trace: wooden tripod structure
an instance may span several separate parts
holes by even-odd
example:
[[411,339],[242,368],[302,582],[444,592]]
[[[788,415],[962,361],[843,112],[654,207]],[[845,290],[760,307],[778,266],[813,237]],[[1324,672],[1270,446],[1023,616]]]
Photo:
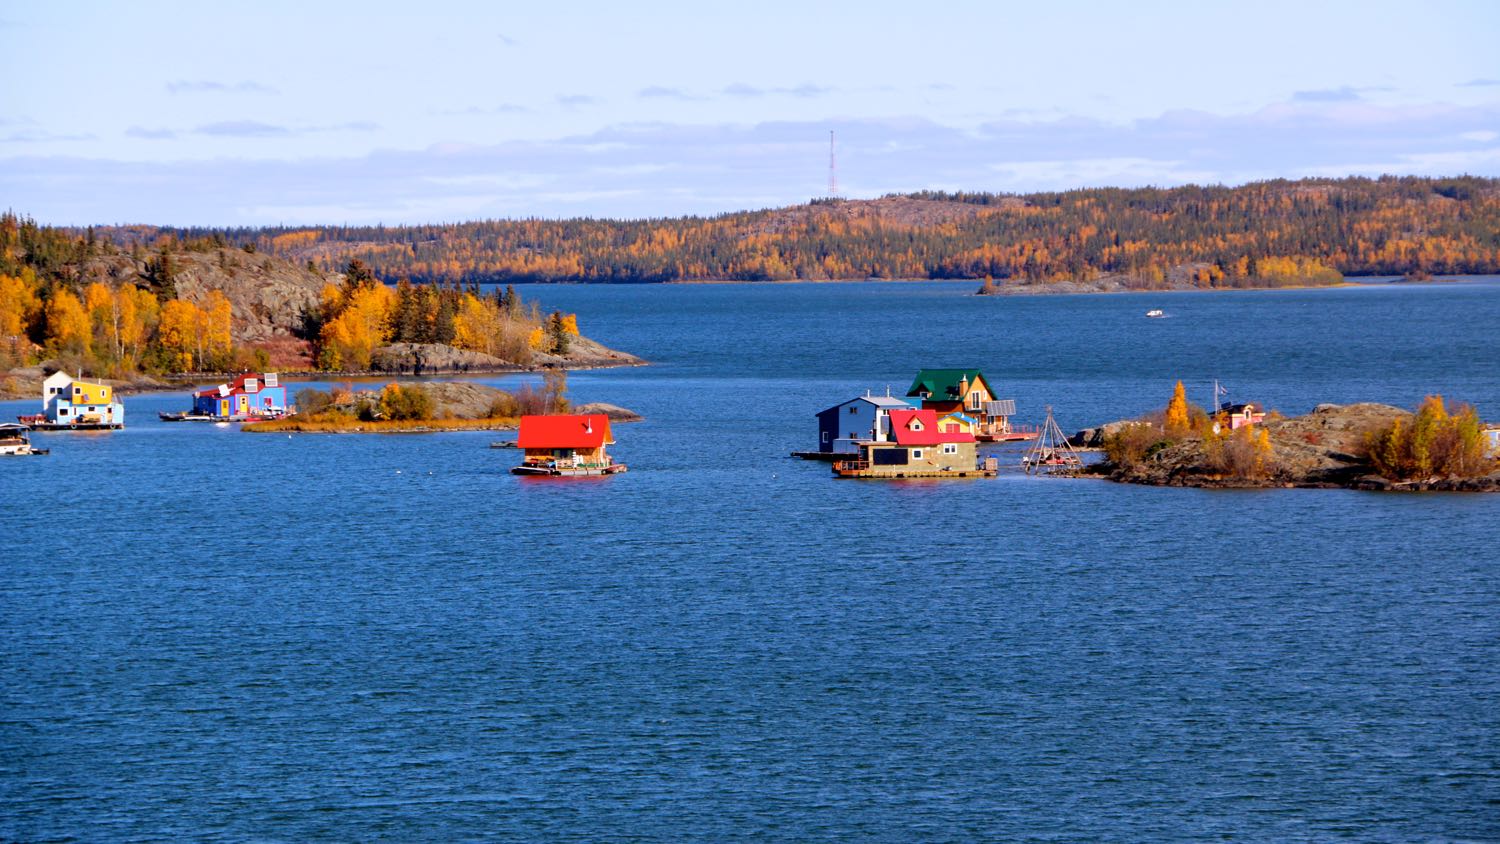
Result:
[[1082,459],[1072,446],[1055,421],[1052,406],[1048,405],[1046,409],[1046,419],[1039,435],[1022,459],[1023,470],[1028,474],[1076,475],[1082,470]]

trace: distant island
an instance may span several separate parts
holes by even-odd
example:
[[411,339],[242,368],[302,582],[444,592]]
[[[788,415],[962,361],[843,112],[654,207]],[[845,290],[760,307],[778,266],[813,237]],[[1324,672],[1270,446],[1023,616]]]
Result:
[[1392,177],[1274,180],[1233,187],[1101,188],[1026,194],[920,192],[868,200],[817,200],[805,205],[716,216],[639,220],[498,220],[413,226],[329,226],[228,228],[100,227],[92,232],[124,248],[170,236],[184,242],[210,237],[332,273],[358,258],[382,278],[433,284],[552,282],[608,283],[900,279],[991,279],[998,292],[1307,286],[1337,284],[1347,275],[1425,276],[1500,273],[1500,179],[1477,178]]
[[8,213],[0,216],[0,398],[34,397],[48,371],[82,372],[124,390],[181,388],[182,382],[208,380],[229,372],[273,370],[331,375],[481,373],[639,365],[639,357],[605,347],[581,334],[575,314],[545,313],[507,286],[486,293],[474,286],[385,283],[363,262],[353,258],[334,272],[260,252],[253,244],[233,245],[220,236],[181,240],[170,233],[124,247],[92,233],[45,227]]

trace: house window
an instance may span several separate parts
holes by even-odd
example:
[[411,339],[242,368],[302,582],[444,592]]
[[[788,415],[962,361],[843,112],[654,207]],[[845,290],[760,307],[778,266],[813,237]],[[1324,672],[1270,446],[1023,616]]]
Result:
[[60,407],[58,410],[58,416],[65,416],[69,414],[69,409]]
[[824,430],[821,434],[821,443],[827,444],[830,440],[830,433]]
[[949,443],[943,445],[943,454],[950,455],[957,454],[958,448],[956,444]]
[[913,431],[923,431],[923,426],[920,421],[913,420],[910,425],[910,429]]
[[923,449],[913,449],[911,453],[913,459],[923,459]]
[[850,415],[854,415],[858,413],[858,407],[852,405],[848,408],[848,412]]

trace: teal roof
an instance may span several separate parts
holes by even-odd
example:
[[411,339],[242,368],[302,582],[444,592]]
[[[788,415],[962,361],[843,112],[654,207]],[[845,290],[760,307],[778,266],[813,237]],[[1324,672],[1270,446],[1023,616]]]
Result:
[[922,369],[918,374],[908,391],[907,396],[918,396],[925,392],[932,398],[939,401],[950,400],[961,400],[963,396],[959,388],[961,382],[967,380],[970,384],[981,380],[993,398],[995,392],[981,372],[976,369]]

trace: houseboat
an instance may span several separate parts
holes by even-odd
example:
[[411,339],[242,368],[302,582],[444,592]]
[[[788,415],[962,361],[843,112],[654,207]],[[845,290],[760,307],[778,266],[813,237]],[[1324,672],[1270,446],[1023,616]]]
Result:
[[187,421],[226,422],[262,421],[290,415],[292,409],[287,400],[286,386],[280,385],[278,373],[245,373],[237,376],[233,382],[194,392],[191,411],[177,413],[159,412],[162,421]]
[[530,415],[522,417],[516,445],[524,451],[523,463],[511,470],[513,474],[540,476],[593,476],[617,474],[626,471],[626,465],[613,462],[605,448],[615,443],[611,433],[609,418],[603,414],[582,415]]
[[1034,426],[1017,425],[1010,422],[1016,411],[1014,399],[998,399],[985,376],[978,369],[923,369],[917,374],[906,396],[920,400],[921,408],[935,410],[940,417],[954,416],[945,425],[973,426],[969,429],[980,442],[1009,442],[1035,440],[1040,430]]
[[911,405],[899,398],[867,394],[859,396],[826,409],[816,414],[818,429],[818,449],[814,451],[793,452],[794,456],[810,459],[832,460],[850,458],[858,453],[860,443],[864,441],[887,441],[890,433],[889,414],[892,410],[912,409]]
[[29,439],[30,428],[25,425],[14,423],[0,423],[0,456],[11,456],[44,455],[50,452],[46,449],[37,449],[32,446]]
[[43,380],[42,401],[43,413],[19,416],[18,421],[34,430],[98,430],[119,429],[124,427],[124,407],[114,394],[113,388],[108,385],[76,379],[59,370]]
[[891,435],[888,441],[865,440],[859,443],[858,456],[854,459],[835,462],[832,471],[837,478],[951,478],[992,477],[998,474],[998,461],[992,456],[980,464],[977,459],[977,441],[973,434],[941,429],[937,412],[931,409],[891,410],[889,416]]

